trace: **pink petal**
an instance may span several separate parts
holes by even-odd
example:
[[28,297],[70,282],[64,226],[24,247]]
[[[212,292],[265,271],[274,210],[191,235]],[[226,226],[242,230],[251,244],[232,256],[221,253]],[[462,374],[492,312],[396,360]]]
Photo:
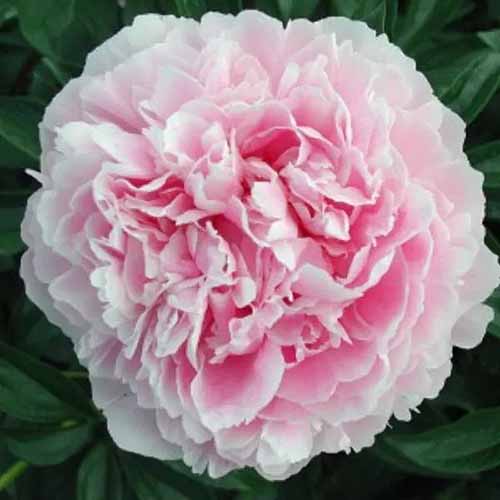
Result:
[[205,363],[193,381],[191,388],[193,399],[204,425],[215,431],[245,422],[249,422],[258,414],[259,410],[268,404],[276,393],[284,371],[284,362],[279,348],[269,341],[265,341],[259,350],[254,353],[240,356],[231,356],[220,364],[212,364]]

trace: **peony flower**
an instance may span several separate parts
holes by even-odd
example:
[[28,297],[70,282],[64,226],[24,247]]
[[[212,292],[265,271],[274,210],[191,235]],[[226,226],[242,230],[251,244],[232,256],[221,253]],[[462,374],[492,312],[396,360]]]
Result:
[[161,459],[182,459],[196,472],[207,470],[214,478],[248,465],[270,479],[287,478],[320,452],[357,451],[372,444],[392,416],[406,420],[423,399],[436,397],[450,372],[453,346],[470,348],[479,343],[493,314],[483,303],[500,279],[496,257],[484,246],[482,174],[472,168],[463,152],[464,122],[439,102],[426,79],[399,49],[361,23],[342,18],[290,21],[286,27],[266,15],[249,11],[236,16],[208,13],[200,21],[153,15],[141,16],[90,54],[82,75],[68,83],[48,108],[40,128],[42,148],[40,189],[30,198],[22,230],[29,249],[23,257],[21,270],[29,297],[72,339],[79,359],[88,369],[95,403],[104,411],[111,436],[121,448]]

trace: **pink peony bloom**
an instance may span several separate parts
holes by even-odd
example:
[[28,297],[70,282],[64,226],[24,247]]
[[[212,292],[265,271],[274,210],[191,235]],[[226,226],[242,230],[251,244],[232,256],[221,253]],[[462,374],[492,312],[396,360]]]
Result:
[[300,19],[286,25],[255,11],[236,16],[208,14],[200,21],[153,15],[141,16],[89,55],[82,77],[72,80],[50,104],[40,128],[42,146],[41,187],[29,200],[22,235],[29,248],[21,263],[28,296],[72,339],[80,361],[88,368],[95,402],[106,415],[110,434],[121,448],[161,459],[182,459],[195,470],[216,477],[248,465],[270,479],[287,478],[320,452],[356,451],[371,444],[393,416],[406,420],[423,399],[436,397],[450,372],[453,346],[470,348],[480,342],[493,312],[482,303],[500,280],[496,257],[484,246],[482,174],[472,168],[463,152],[464,122],[439,102],[426,79],[399,49],[361,23],[334,17],[315,23]]

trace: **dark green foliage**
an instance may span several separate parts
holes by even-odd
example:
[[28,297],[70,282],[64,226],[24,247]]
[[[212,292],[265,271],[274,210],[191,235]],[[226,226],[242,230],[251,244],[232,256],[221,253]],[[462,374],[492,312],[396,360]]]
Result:
[[111,498],[115,500],[124,500],[124,479],[115,451],[112,446],[104,442],[97,442],[87,453],[84,457],[79,467],[78,476],[78,481],[77,500],[107,500]]
[[39,169],[38,127],[45,106],[68,80],[81,72],[87,53],[139,14],[153,12],[198,18],[211,9],[235,14],[244,8],[257,8],[284,21],[301,16],[316,19],[334,14],[364,21],[380,33],[384,33],[414,59],[431,82],[439,98],[468,122],[467,151],[471,164],[485,174],[487,245],[500,255],[500,0],[128,0],[123,8],[114,0],[0,0],[0,283],[0,500],[155,500],[208,499],[263,500],[326,499],[373,500],[391,498],[403,500],[498,500],[500,496],[500,287],[487,301],[497,311],[484,342],[476,350],[455,352],[453,373],[437,400],[425,402],[411,423],[392,422],[392,428],[380,435],[373,447],[355,455],[320,455],[303,470],[285,482],[269,483],[252,470],[237,471],[219,480],[193,474],[182,462],[162,462],[118,450],[108,435],[104,419],[93,405],[85,370],[77,363],[70,341],[26,299],[18,273],[20,255],[25,247],[20,238],[20,224],[28,198],[38,183],[24,173],[26,169]]

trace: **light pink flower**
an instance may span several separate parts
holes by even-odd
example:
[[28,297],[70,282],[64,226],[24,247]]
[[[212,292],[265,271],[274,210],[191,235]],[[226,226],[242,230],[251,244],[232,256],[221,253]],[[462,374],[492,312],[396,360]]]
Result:
[[451,370],[452,346],[470,348],[479,343],[493,314],[482,303],[500,280],[497,260],[484,244],[482,175],[471,168],[463,152],[464,122],[434,98],[430,84],[399,49],[361,23],[333,17],[319,22],[293,21],[284,29],[278,21],[257,12],[245,12],[235,17],[209,13],[200,21],[153,15],[142,16],[90,54],[82,76],[70,82],[49,106],[40,128],[43,151],[39,190],[30,198],[22,233],[29,248],[21,263],[28,296],[73,340],[78,357],[89,370],[95,403],[104,411],[112,437],[121,448],[163,459],[182,459],[198,473],[206,469],[213,478],[247,465],[269,478],[287,478],[320,452],[356,451],[371,444],[392,415],[404,420],[423,399],[437,396]]

